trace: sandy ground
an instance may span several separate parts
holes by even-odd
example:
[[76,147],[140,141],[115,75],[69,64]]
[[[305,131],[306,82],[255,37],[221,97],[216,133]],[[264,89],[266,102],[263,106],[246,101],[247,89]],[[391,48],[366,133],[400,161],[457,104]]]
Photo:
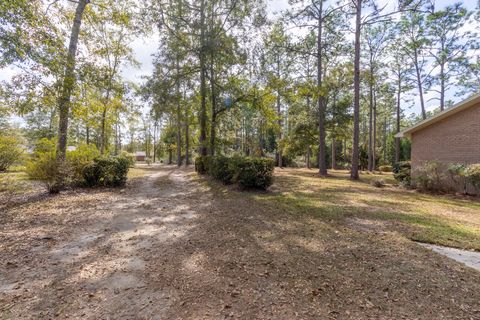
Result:
[[293,215],[255,200],[255,193],[230,190],[197,176],[191,169],[177,169],[173,167],[152,167],[146,176],[135,181],[122,190],[80,190],[66,192],[54,197],[42,197],[10,207],[0,214],[0,319],[480,319],[480,273],[436,254],[413,243],[396,233],[363,231],[307,215]]

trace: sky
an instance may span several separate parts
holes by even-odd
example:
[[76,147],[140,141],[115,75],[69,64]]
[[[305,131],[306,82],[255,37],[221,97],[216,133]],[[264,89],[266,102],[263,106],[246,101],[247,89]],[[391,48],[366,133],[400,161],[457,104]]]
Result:
[[[152,55],[156,50],[158,46],[158,35],[153,35],[148,37],[135,40],[132,45],[137,59],[141,64],[140,68],[136,68],[127,67],[123,69],[123,74],[126,79],[138,83],[142,81],[142,76],[146,76],[150,75],[153,69],[152,59]],[[289,8],[288,0],[270,0],[268,3],[268,12],[270,17],[273,18],[280,12]],[[413,106],[412,102],[404,106],[407,115],[413,113],[420,114],[420,103],[415,91],[411,91],[410,98],[413,98]],[[434,92],[425,92],[425,98],[427,111],[432,111],[438,107],[438,100],[431,100],[438,95]],[[447,94],[447,100],[450,99],[456,103],[462,100],[465,97],[455,97],[455,87],[449,92]],[[453,0],[436,0],[436,8],[441,8],[453,3]],[[463,3],[468,9],[473,10],[476,6],[477,0],[464,0]],[[380,7],[387,3],[392,3],[392,0],[379,0],[378,2]],[[473,26],[467,26],[467,28],[473,28]]]
[[[128,80],[138,84],[143,81],[142,77],[150,75],[153,69],[152,56],[158,48],[158,34],[154,34],[147,37],[139,38],[133,41],[132,46],[136,58],[140,63],[140,67],[136,68],[132,67],[123,67],[122,72],[123,76]],[[288,0],[270,0],[268,3],[268,12],[270,17],[274,18],[276,13],[289,8]],[[0,81],[10,79],[17,71],[13,68],[7,68],[0,70]],[[431,92],[426,94],[427,108],[428,111],[435,109],[439,103],[435,100],[427,101],[436,96],[435,93]],[[406,110],[406,114],[414,113],[419,114],[420,112],[418,97],[413,96],[414,105],[408,110]],[[478,0],[465,0],[462,1],[467,8],[474,9]],[[437,0],[436,3],[438,9],[452,3],[454,1],[448,0]],[[447,93],[447,99],[452,99],[455,103],[462,99],[454,96],[455,90],[454,88],[452,91]],[[378,0],[379,4],[392,3],[392,0]],[[474,26],[467,26],[467,28],[471,28]],[[414,90],[411,94],[415,94]]]
[[[152,54],[154,54],[158,47],[158,34],[148,36],[136,39],[132,44],[132,48],[134,49],[136,59],[141,63],[141,68],[124,67],[122,71],[124,77],[129,80],[137,83],[142,80],[142,77],[150,75],[153,69],[152,58]],[[270,0],[268,3],[268,9],[269,15],[273,18],[276,13],[286,9],[289,7],[288,0]]]

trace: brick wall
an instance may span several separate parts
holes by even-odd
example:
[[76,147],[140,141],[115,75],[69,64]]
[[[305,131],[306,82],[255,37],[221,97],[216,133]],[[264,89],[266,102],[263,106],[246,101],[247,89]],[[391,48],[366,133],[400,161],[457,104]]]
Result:
[[480,163],[480,103],[459,112],[412,134],[412,169],[416,168],[426,161],[437,161],[445,163],[461,163],[465,164],[476,163]]

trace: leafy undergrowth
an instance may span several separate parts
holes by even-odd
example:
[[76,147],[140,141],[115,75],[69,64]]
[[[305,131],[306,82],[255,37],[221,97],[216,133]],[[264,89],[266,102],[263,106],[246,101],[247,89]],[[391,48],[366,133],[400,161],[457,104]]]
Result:
[[[411,240],[480,251],[480,201],[476,198],[442,195],[431,195],[403,189],[396,186],[391,174],[363,174],[360,181],[352,181],[348,179],[348,171],[333,171],[328,178],[319,178],[313,170],[295,169],[276,170],[276,182],[269,193],[251,195],[255,200],[273,204],[293,214],[312,214],[324,220],[337,223],[346,224],[354,228],[376,232],[395,231],[401,233]],[[376,188],[369,183],[372,179],[381,178],[387,182],[386,188]]]

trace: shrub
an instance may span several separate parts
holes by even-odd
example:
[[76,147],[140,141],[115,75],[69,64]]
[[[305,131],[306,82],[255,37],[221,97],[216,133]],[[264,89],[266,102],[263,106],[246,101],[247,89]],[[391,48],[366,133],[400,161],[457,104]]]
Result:
[[[282,167],[289,168],[296,168],[300,166],[295,162],[294,157],[290,156],[288,156],[284,155],[283,157],[282,155]],[[278,161],[276,161],[275,165],[278,166]]]
[[410,186],[411,182],[411,163],[408,161],[403,161],[405,162],[400,162],[396,163],[393,167],[394,177],[402,186]]
[[36,153],[34,158],[27,162],[26,171],[30,179],[37,180],[44,183],[50,193],[57,193],[71,182],[69,178],[71,174],[66,166],[60,168],[56,160],[56,156],[54,150],[49,152]]
[[134,167],[136,162],[136,158],[134,154],[133,153],[129,153],[125,151],[122,151],[120,156],[128,160],[129,163],[129,167],[132,168]]
[[95,145],[90,145],[85,144],[78,146],[76,150],[67,152],[67,163],[71,171],[72,176],[71,179],[73,183],[77,184],[81,184],[84,182],[83,173],[84,168],[89,164],[93,163],[94,159],[100,156],[100,152],[98,150]]
[[242,158],[236,157],[229,158],[224,156],[218,156],[211,158],[209,166],[209,174],[214,178],[221,181],[225,184],[229,184],[233,182],[233,178],[234,178],[238,162],[242,160],[240,159]]
[[465,173],[466,179],[474,186],[476,190],[480,193],[480,164],[471,164],[466,168]]
[[232,183],[236,183],[245,188],[254,188],[267,189],[273,182],[273,173],[275,165],[274,159],[233,156],[235,157],[215,156],[216,157],[207,156],[201,156],[196,158],[195,163],[196,171],[200,174],[209,174],[214,178],[221,181],[226,184]]
[[18,138],[11,136],[0,136],[0,172],[7,171],[12,165],[20,160],[22,156],[23,152],[20,141]]
[[434,161],[429,161],[422,166],[416,169],[415,174],[415,183],[417,188],[421,191],[425,191],[436,192],[444,190],[444,185],[442,181],[444,177],[442,170],[439,163]]
[[211,156],[197,156],[195,160],[195,170],[200,174],[206,174],[210,172],[209,167],[210,162],[211,160]]
[[51,139],[43,138],[36,141],[36,142],[34,146],[34,156],[37,155],[50,152],[55,152],[56,148],[56,143],[54,139]]
[[458,186],[462,186],[464,194],[468,193],[467,192],[467,182],[466,171],[467,167],[465,165],[461,164],[452,164],[447,168],[447,172],[454,185]]
[[116,187],[125,185],[129,168],[129,159],[122,157],[110,157],[100,157],[95,159],[94,162],[86,166],[83,171],[83,177],[87,186],[93,187],[94,186],[101,186]]
[[236,162],[236,171],[234,179],[239,185],[245,188],[254,188],[267,189],[273,182],[273,175],[275,164],[274,159],[262,158],[244,158],[240,161]]
[[391,172],[393,171],[393,167],[390,165],[381,165],[383,166],[379,166],[379,171],[382,172]]
[[100,184],[100,179],[101,173],[100,168],[97,164],[93,163],[89,164],[83,168],[83,178],[86,185],[87,186],[92,187],[96,186]]
[[385,187],[386,184],[384,180],[379,178],[375,178],[371,180],[370,183],[373,186],[379,188]]

